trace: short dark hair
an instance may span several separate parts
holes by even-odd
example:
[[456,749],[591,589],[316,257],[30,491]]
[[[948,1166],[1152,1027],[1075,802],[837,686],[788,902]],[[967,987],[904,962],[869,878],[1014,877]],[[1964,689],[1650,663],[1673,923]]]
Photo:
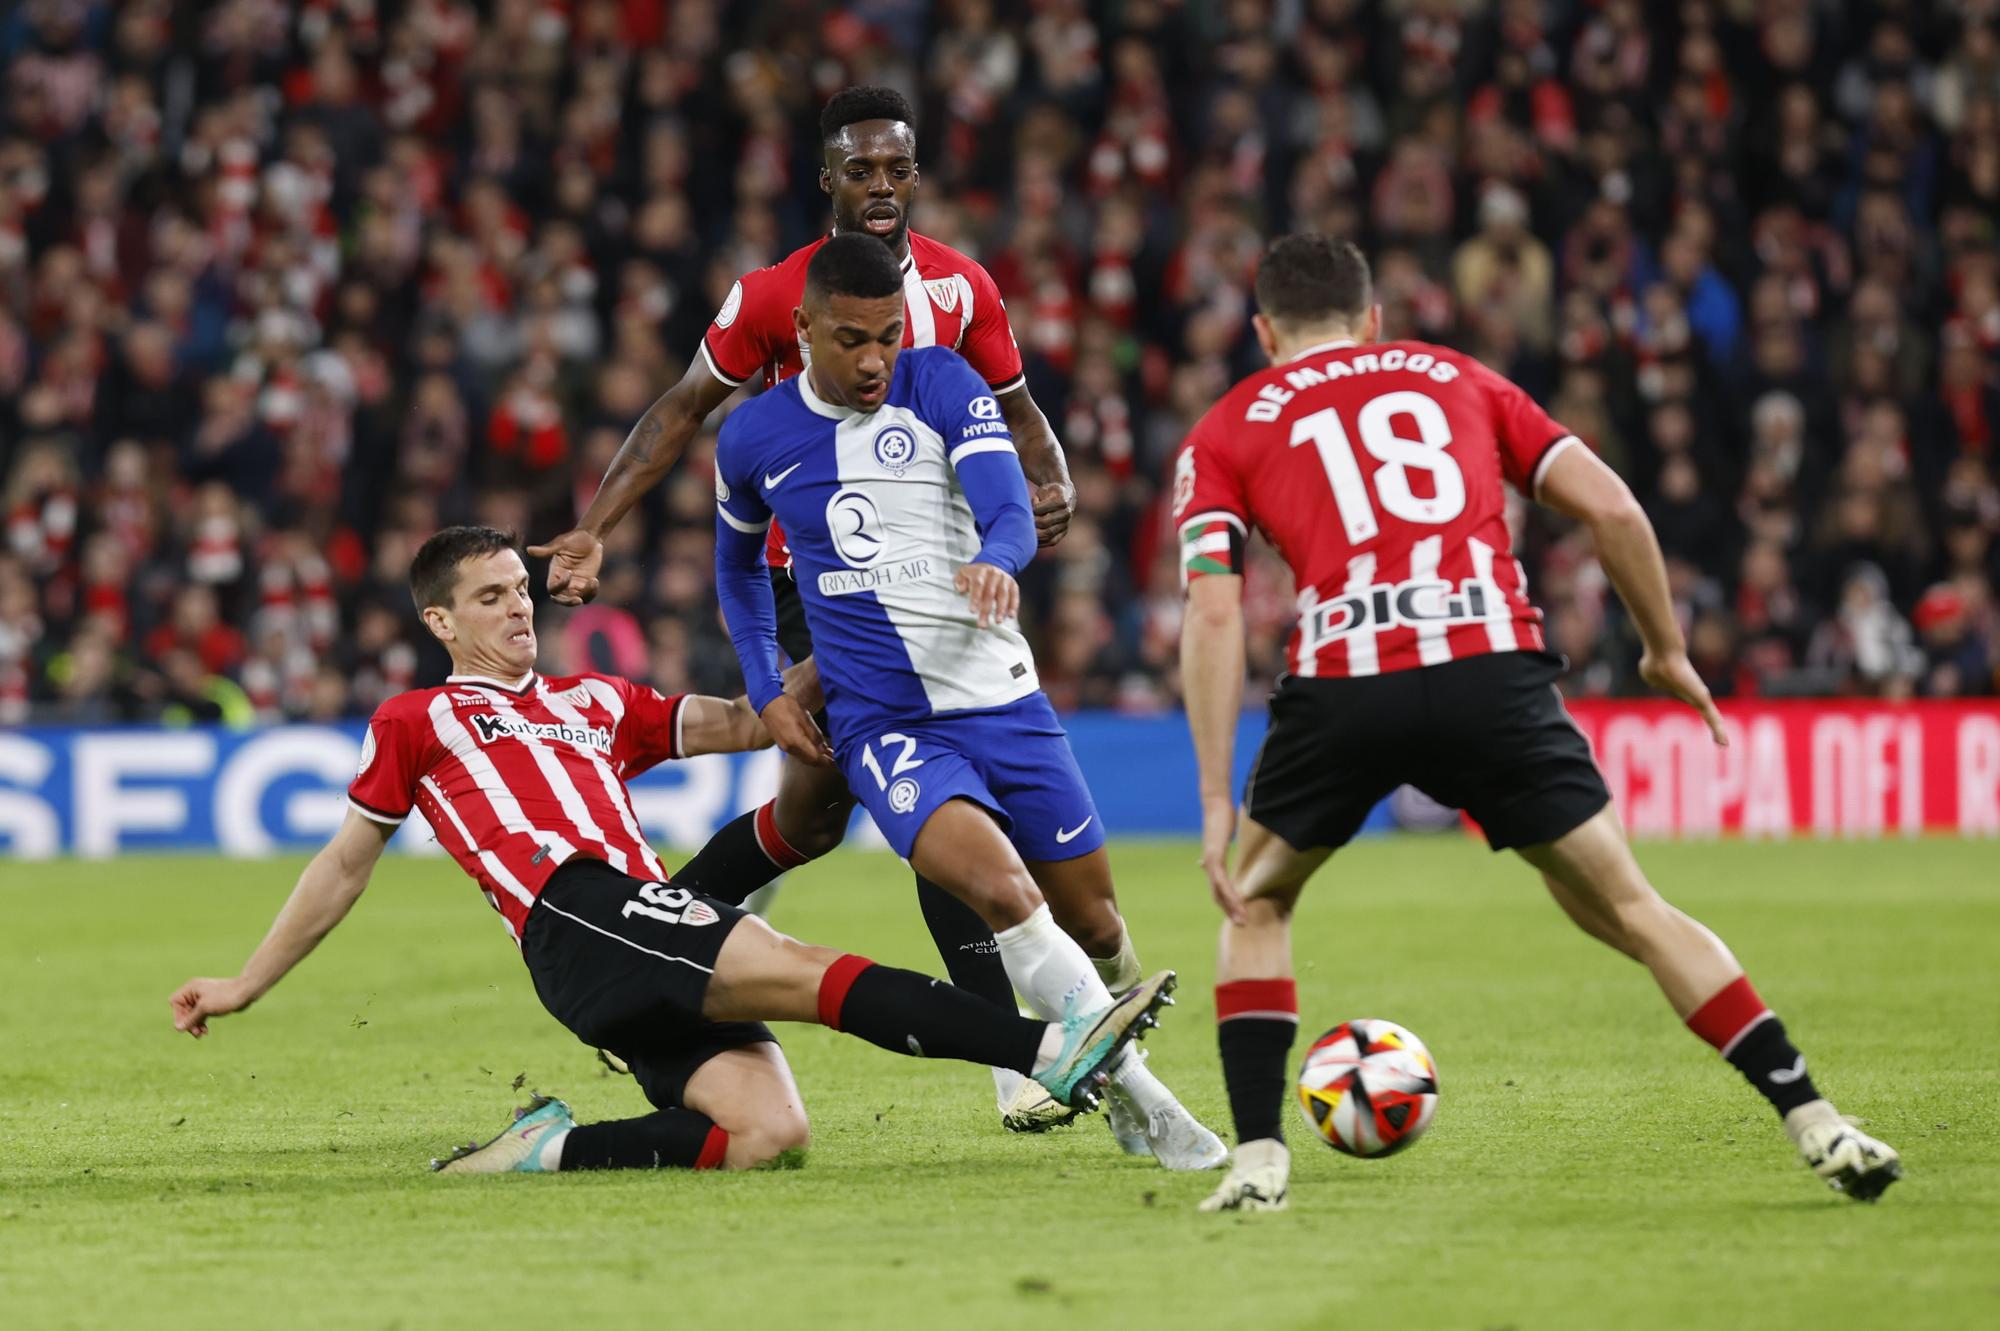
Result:
[[434,606],[448,607],[452,605],[460,566],[465,560],[490,555],[506,549],[518,549],[518,540],[514,533],[487,526],[454,526],[440,530],[425,541],[413,559],[410,570],[411,593],[419,611]]
[[852,124],[873,120],[896,121],[915,126],[915,115],[909,102],[901,93],[890,88],[873,85],[861,85],[842,89],[827,102],[820,115],[819,126],[823,144],[829,142],[843,129]]
[[1258,307],[1268,320],[1291,325],[1310,325],[1336,319],[1351,322],[1359,320],[1373,302],[1372,281],[1367,260],[1351,241],[1335,240],[1316,232],[1286,234],[1272,242],[1261,258],[1254,284]]
[[841,295],[870,299],[878,299],[901,293],[905,285],[901,266],[884,241],[871,235],[848,232],[831,236],[812,257],[806,270],[806,289],[809,294],[820,297]]

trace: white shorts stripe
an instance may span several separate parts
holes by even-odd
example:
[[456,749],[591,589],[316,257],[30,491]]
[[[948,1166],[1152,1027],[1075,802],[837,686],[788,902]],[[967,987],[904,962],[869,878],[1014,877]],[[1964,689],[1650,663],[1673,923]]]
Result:
[[[1319,675],[1319,651],[1323,649],[1323,645],[1310,642],[1306,639],[1307,626],[1311,624],[1319,598],[1316,587],[1308,586],[1297,597],[1297,607],[1299,623],[1300,647],[1294,673],[1301,678],[1313,678]],[[1260,745],[1259,756],[1261,761],[1262,749]]]
[[710,975],[714,973],[712,968],[702,966],[690,960],[645,947],[631,940],[563,910],[546,900],[542,900],[538,908],[547,910],[643,953],[688,967]]
[[479,848],[459,814],[434,780],[428,775],[420,779],[420,785],[431,794],[434,801],[445,813],[450,825],[468,850],[474,853],[493,881],[524,906],[532,906],[535,896],[506,867],[499,857],[487,850]]
[[[530,724],[510,701],[495,697],[496,709],[522,724],[523,730],[516,738],[526,747],[566,816],[584,838],[602,849],[607,863],[619,873],[629,873],[629,861],[623,851],[615,845],[594,817],[588,804],[558,753],[528,728]],[[571,708],[568,717],[582,724],[584,719]],[[593,760],[596,756],[594,751],[585,749]]]
[[[1503,595],[1497,602],[1487,606],[1486,629],[1491,647],[1495,652],[1516,650],[1519,645],[1513,620],[1511,598]],[[1497,590],[1498,584],[1494,581],[1495,551],[1491,546],[1475,538],[1469,538],[1468,549],[1471,556],[1474,578]]]
[[[1379,658],[1375,627],[1365,627],[1343,636],[1348,649],[1348,676],[1353,677],[1373,676],[1379,673]],[[1376,579],[1376,555],[1370,551],[1353,555],[1348,564],[1348,578],[1343,591],[1365,596]]]
[[[1419,660],[1422,665],[1442,664],[1452,659],[1447,624],[1437,621],[1422,621],[1415,625]],[[1438,579],[1442,550],[1442,535],[1434,535],[1417,541],[1412,545],[1410,560],[1410,580],[1414,583]]]

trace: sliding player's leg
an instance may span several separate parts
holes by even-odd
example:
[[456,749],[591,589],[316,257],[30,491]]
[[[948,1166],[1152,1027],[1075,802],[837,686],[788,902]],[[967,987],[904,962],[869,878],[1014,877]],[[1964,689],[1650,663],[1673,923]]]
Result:
[[1292,913],[1305,882],[1332,853],[1324,847],[1301,851],[1246,814],[1239,821],[1236,885],[1246,902],[1241,922],[1224,919],[1219,940],[1216,998],[1219,1050],[1238,1143],[1229,1174],[1200,1208],[1207,1211],[1284,1209],[1289,1174],[1289,1155],[1283,1139],[1282,1120],[1288,1085],[1288,1059],[1299,1025],[1290,931]]
[[[1066,859],[1032,859],[1024,862],[1059,926],[1084,950],[1107,989],[1115,995],[1129,988],[1142,977],[1135,949],[1117,906],[1107,851],[1101,843],[1085,853]],[[1217,1137],[1182,1106],[1169,1088],[1145,1066],[1142,1050],[1134,1048],[1124,1055],[1114,1072],[1108,1102],[1107,1123],[1125,1153],[1154,1156],[1162,1166],[1175,1170],[1202,1170],[1217,1167],[1227,1159],[1227,1149]],[[1044,853],[1059,848],[1037,843],[1029,825],[1043,822],[1036,799],[1015,788],[1003,795],[1016,819],[1016,840]],[[1022,1117],[1044,1111],[1049,1097],[1026,1084],[1010,1111]],[[1060,802],[1074,808],[1076,799]],[[1073,779],[1081,791],[1081,775]]]
[[695,856],[672,875],[674,883],[738,906],[789,870],[821,856],[841,844],[855,803],[840,772],[788,760],[782,764],[777,796],[721,828]]
[[[992,931],[974,910],[938,885],[918,874],[915,878],[920,911],[953,985],[999,1006],[1012,1007],[1017,1001]],[[1069,1121],[1075,1112],[1062,1105],[1018,1114],[1012,1107],[1025,1095],[1036,1094],[1033,1083],[1008,1068],[993,1068],[996,1101],[1004,1126],[1017,1131],[1037,1131]],[[1051,1105],[1045,1092],[1039,1092],[1039,1101]]]
[[1553,842],[1522,847],[1519,852],[1550,881],[1565,909],[1589,932],[1647,967],[1678,1016],[1727,1060],[1774,1106],[1788,1134],[1816,1173],[1836,1189],[1860,1200],[1872,1200],[1902,1174],[1896,1151],[1849,1125],[1814,1087],[1803,1056],[1790,1041],[1782,1021],[1766,1006],[1729,949],[1712,931],[1666,902],[1646,879],[1633,856],[1615,811],[1609,806]]
[[929,977],[781,936],[755,916],[740,916],[716,958],[701,1005],[702,1016],[713,1022],[784,1020],[814,1022],[861,1038],[893,1052],[1003,1066],[1039,1080],[1067,1103],[1094,1106],[1110,1064],[1129,1041],[1156,1022],[1157,1009],[1171,1001],[1174,973],[1160,972],[1117,1001],[1091,1005],[1075,1004],[1059,1019],[1049,1022],[1026,1018]]

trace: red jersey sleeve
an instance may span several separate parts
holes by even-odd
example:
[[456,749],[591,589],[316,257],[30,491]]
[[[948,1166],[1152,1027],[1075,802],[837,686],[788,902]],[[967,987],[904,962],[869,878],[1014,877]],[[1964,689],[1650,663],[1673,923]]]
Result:
[[1209,574],[1239,574],[1243,571],[1244,553],[1251,521],[1247,492],[1233,457],[1219,438],[1219,406],[1210,410],[1193,428],[1177,459],[1173,488],[1173,516],[1179,539],[1183,583]]
[[1023,364],[998,287],[982,265],[972,264],[963,275],[968,283],[969,316],[957,350],[996,393],[1011,391],[1023,382]]
[[1469,357],[1460,364],[1487,402],[1493,431],[1499,446],[1504,476],[1518,491],[1533,498],[1549,463],[1563,448],[1580,443],[1570,431],[1556,422],[1518,385]]
[[414,804],[418,782],[429,768],[434,737],[429,728],[427,714],[409,707],[399,696],[383,703],[370,719],[357,771],[346,792],[351,808],[376,822],[393,825],[403,822]]
[[623,706],[614,734],[613,758],[623,776],[628,779],[666,760],[681,758],[684,753],[682,731],[685,695],[664,695],[652,688],[618,677],[598,676],[618,694]]
[[774,318],[788,330],[792,307],[774,311],[777,304],[770,269],[760,269],[744,275],[734,285],[702,339],[701,350],[710,371],[723,382],[735,387],[760,374],[775,357],[772,330]]

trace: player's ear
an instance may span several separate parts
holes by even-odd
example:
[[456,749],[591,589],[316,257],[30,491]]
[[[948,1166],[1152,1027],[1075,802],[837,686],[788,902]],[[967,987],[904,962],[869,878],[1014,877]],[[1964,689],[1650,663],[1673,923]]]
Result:
[[797,336],[802,345],[811,345],[809,336],[810,320],[804,305],[794,307],[792,318]]
[[818,174],[818,184],[822,192],[830,196],[833,192],[830,170],[822,165]]
[[1253,329],[1260,348],[1269,361],[1276,363],[1279,358],[1276,332],[1268,319],[1261,312],[1252,315]]
[[424,608],[422,618],[427,628],[439,641],[448,642],[455,640],[455,628],[447,611],[440,607],[432,606]]
[[1382,308],[1379,302],[1371,305],[1369,311],[1364,320],[1359,341],[1364,344],[1374,343],[1380,339],[1382,323]]

